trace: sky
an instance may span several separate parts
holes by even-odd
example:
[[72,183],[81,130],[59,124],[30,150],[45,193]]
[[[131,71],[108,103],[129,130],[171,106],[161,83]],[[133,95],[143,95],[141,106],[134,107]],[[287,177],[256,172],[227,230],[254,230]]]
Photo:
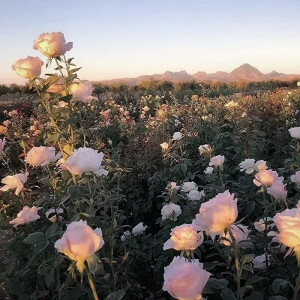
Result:
[[73,42],[73,49],[67,53],[67,57],[74,57],[76,65],[82,67],[78,74],[81,79],[100,80],[127,77],[184,70],[191,74],[201,71],[212,73],[218,71],[228,72],[245,63],[249,63],[264,73],[274,71],[291,74],[300,74],[300,39],[299,35],[300,21],[300,0],[283,1],[279,0],[133,0],[53,0],[49,1],[39,0],[0,0],[0,83],[22,83],[21,79],[12,71],[11,66],[17,59],[32,56],[38,56],[45,61],[42,54],[32,48],[33,42],[42,32],[63,32],[67,41]]

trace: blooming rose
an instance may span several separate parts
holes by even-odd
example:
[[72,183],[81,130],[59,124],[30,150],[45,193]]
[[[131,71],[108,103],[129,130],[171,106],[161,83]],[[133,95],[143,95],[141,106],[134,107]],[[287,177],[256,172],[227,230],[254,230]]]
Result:
[[254,172],[255,168],[255,160],[253,159],[245,159],[244,161],[239,164],[240,170],[241,171],[245,171],[246,174],[250,174]]
[[161,144],[160,145],[162,149],[163,150],[167,150],[169,148],[169,144],[165,142]]
[[183,191],[187,193],[193,190],[197,190],[197,186],[195,182],[191,181],[192,182],[184,182],[182,186]]
[[24,187],[24,185],[27,181],[28,175],[30,175],[26,172],[25,174],[20,173],[11,176],[7,176],[1,180],[1,183],[5,185],[4,186],[0,188],[0,190],[4,192],[12,189],[16,189],[15,194],[16,195],[18,196]]
[[34,57],[28,56],[27,58],[18,60],[12,65],[12,69],[20,76],[24,78],[31,79],[40,75],[41,73],[41,68],[43,64],[43,63],[38,57]]
[[255,257],[252,262],[253,264],[253,268],[255,269],[259,269],[261,270],[266,269],[266,258],[265,254],[261,254],[263,255],[257,256]]
[[6,135],[7,133],[7,127],[0,125],[0,135]]
[[272,185],[277,179],[278,178],[278,174],[276,171],[268,170],[261,170],[255,175],[255,179],[253,181],[256,186],[260,186],[263,185],[268,187]]
[[1,139],[0,140],[0,155],[3,150],[6,143],[6,142],[5,138]]
[[215,156],[210,159],[209,166],[220,167],[222,167],[224,163],[225,159],[225,157],[221,155],[217,155],[219,156]]
[[200,155],[207,154],[211,154],[213,152],[213,148],[208,144],[203,144],[205,145],[200,145],[198,149],[200,153]]
[[132,230],[132,234],[135,236],[142,234],[146,230],[147,226],[145,225],[144,227],[143,222],[140,222],[139,224],[135,226]]
[[204,172],[204,173],[209,175],[212,174],[214,169],[212,168],[214,167],[207,167],[205,171]]
[[274,220],[275,224],[279,231],[278,240],[283,244],[291,248],[295,251],[299,264],[300,262],[300,208],[294,208],[292,209],[287,209],[282,212],[275,215]]
[[201,204],[199,211],[199,214],[196,215],[196,218],[193,223],[198,226],[209,234],[213,236],[219,234],[223,234],[224,230],[230,226],[234,223],[238,215],[237,204],[238,199],[234,199],[234,194],[230,194],[228,190],[220,194],[206,202]]
[[71,173],[75,175],[82,176],[83,173],[93,173],[98,176],[102,175],[106,175],[109,173],[101,166],[104,155],[103,152],[98,153],[98,151],[91,148],[82,147],[75,150],[72,155],[67,158],[65,162],[60,165],[62,170],[67,170]]
[[8,120],[6,120],[1,123],[6,127],[8,127],[9,126],[11,122]]
[[166,189],[172,190],[176,189],[176,190],[180,188],[180,186],[177,186],[176,182],[171,182],[167,185]]
[[183,136],[181,132],[175,132],[173,135],[172,139],[175,141],[181,140]]
[[170,295],[176,299],[185,300],[198,300],[202,299],[202,292],[211,274],[203,269],[203,264],[198,261],[199,260],[188,261],[185,259],[178,256],[173,258],[172,262],[168,266],[164,268],[164,281],[163,290],[168,292]]
[[287,196],[287,190],[285,189],[286,185],[281,182],[283,181],[279,180],[276,180],[271,186],[267,188],[267,193],[274,197],[275,200],[286,200]]
[[295,138],[300,139],[300,127],[294,127],[289,129],[289,134],[290,132],[291,137]]
[[262,160],[260,160],[256,162],[254,166],[254,169],[257,171],[269,169],[268,168],[266,164],[266,161]]
[[93,258],[94,253],[100,249],[104,245],[104,241],[102,236],[102,232],[100,228],[96,228],[94,231],[90,226],[88,226],[86,221],[81,220],[79,221],[75,221],[67,225],[67,229],[63,235],[61,239],[57,240],[54,246],[57,250],[59,252],[63,253],[71,259],[76,261],[76,265],[79,271],[82,273],[84,268],[84,263],[86,260],[89,261]]
[[85,103],[88,103],[97,98],[91,96],[93,89],[92,83],[90,81],[84,80],[83,81],[75,82],[72,83],[69,87],[69,92],[73,97],[73,99],[77,101],[81,101]]
[[22,225],[26,223],[29,223],[36,220],[40,218],[40,217],[38,214],[38,212],[39,208],[34,206],[31,208],[27,206],[26,206],[17,214],[17,218],[16,218],[9,222],[11,224],[15,226],[13,227],[17,227],[18,225]]
[[161,210],[162,220],[170,219],[171,220],[176,221],[178,216],[182,213],[181,207],[178,205],[173,203],[169,203],[169,204],[164,205]]
[[205,196],[205,192],[203,191],[199,192],[198,190],[191,190],[187,195],[188,198],[193,201],[197,201],[201,199],[201,198]]
[[[260,219],[258,222],[254,222],[254,226],[257,231],[261,232],[265,230],[265,221],[264,219]],[[273,227],[274,226],[273,219],[274,218],[267,217],[267,228],[269,229]]]
[[[243,240],[247,240],[248,239],[248,235],[250,232],[250,231],[247,226],[241,225],[232,225],[231,228],[232,234],[235,239],[236,243],[237,243]],[[230,246],[230,242],[232,242],[232,239],[229,232],[227,232],[225,236],[225,234],[221,235],[230,241],[225,240],[221,240],[221,243],[227,246]]]
[[187,251],[191,250],[195,250],[197,248],[202,244],[203,240],[203,233],[201,232],[197,233],[197,229],[194,225],[190,224],[183,224],[172,229],[171,234],[171,238],[164,243],[163,250],[166,250],[172,248],[179,251],[183,250]]
[[298,171],[293,175],[291,177],[291,181],[297,183],[295,184],[300,185],[300,171]]
[[52,208],[48,210],[45,214],[49,221],[53,222],[53,223],[57,221],[57,215],[59,220],[60,222],[63,219],[62,216],[58,216],[61,214],[63,214],[64,210],[61,208],[56,209]]
[[45,166],[51,163],[51,162],[55,162],[61,155],[59,152],[56,156],[55,153],[55,148],[53,147],[49,147],[42,146],[38,147],[33,147],[27,154],[25,160],[26,163],[28,163],[33,166]]
[[40,34],[40,35],[38,39],[34,41],[33,49],[38,50],[43,54],[48,57],[51,58],[63,55],[68,51],[72,49],[73,47],[73,43],[71,42],[66,43],[66,41],[63,33],[59,32],[47,33],[48,32]]

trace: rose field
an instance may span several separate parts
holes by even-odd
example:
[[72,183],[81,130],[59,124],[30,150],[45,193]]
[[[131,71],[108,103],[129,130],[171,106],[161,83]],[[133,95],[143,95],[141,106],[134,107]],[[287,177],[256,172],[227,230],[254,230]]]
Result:
[[[12,67],[17,74],[28,80],[26,95],[15,99],[9,93],[0,103],[0,223],[1,233],[0,256],[0,299],[98,299],[117,300],[121,299],[242,300],[300,300],[300,89],[296,84],[285,87],[259,88],[214,94],[210,85],[183,82],[179,88],[153,81],[139,88],[123,86],[109,88],[80,79],[80,69],[72,55],[73,44],[67,41],[61,32],[40,34],[32,45],[40,57],[17,58]],[[42,76],[42,66],[47,69]]]

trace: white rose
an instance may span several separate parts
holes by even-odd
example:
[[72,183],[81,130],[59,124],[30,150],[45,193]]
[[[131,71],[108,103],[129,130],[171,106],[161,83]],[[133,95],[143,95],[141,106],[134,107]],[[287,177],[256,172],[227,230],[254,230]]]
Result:
[[63,33],[59,32],[47,33],[48,32],[40,34],[40,35],[38,39],[34,41],[33,49],[38,50],[43,54],[48,57],[51,58],[63,55],[68,51],[72,49],[73,47],[73,43],[71,42],[66,43],[66,41]]
[[176,299],[185,300],[202,300],[202,292],[211,274],[203,269],[203,264],[197,260],[189,261],[184,258],[178,256],[173,258],[172,262],[168,266],[164,268],[164,281],[163,290],[168,292],[170,295]]
[[178,216],[182,213],[181,207],[178,205],[173,203],[169,203],[169,204],[164,205],[161,210],[162,220],[170,219],[171,220],[176,221]]
[[183,250],[187,251],[194,250],[200,246],[203,242],[203,234],[204,233],[200,232],[198,234],[196,226],[190,224],[183,224],[172,229],[171,234],[171,238],[164,243],[163,250],[166,250],[171,248],[179,251]]
[[195,182],[191,181],[192,182],[184,182],[182,186],[183,191],[186,193],[187,193],[193,190],[197,190],[197,184]]
[[125,231],[121,237],[121,241],[124,242],[132,235],[130,231],[128,230],[126,231]]
[[300,127],[294,127],[289,129],[289,134],[290,132],[291,137],[295,138],[300,139]]
[[204,173],[209,175],[213,173],[214,169],[213,167],[207,167],[205,171],[204,172]]
[[252,262],[253,263],[253,267],[254,269],[258,269],[262,270],[266,269],[266,258],[265,254],[261,254],[263,255],[257,256],[255,257]]
[[33,147],[27,154],[25,160],[26,163],[28,163],[33,166],[45,166],[57,160],[61,157],[61,152],[56,155],[55,154],[55,148],[53,147],[49,147],[42,146],[38,147]]
[[175,132],[173,135],[172,139],[175,141],[181,140],[183,136],[181,132]]
[[81,220],[73,222],[68,225],[66,230],[61,239],[57,240],[54,246],[57,250],[59,252],[63,253],[71,259],[76,261],[76,265],[79,271],[82,273],[84,268],[84,262],[93,259],[94,253],[100,249],[104,245],[104,241],[102,236],[102,232],[100,228],[96,228],[94,231],[90,226],[88,226],[86,221]]
[[199,214],[196,215],[196,219],[192,222],[202,230],[206,231],[209,235],[214,236],[218,234],[223,234],[224,230],[233,224],[238,216],[237,203],[238,200],[234,198],[234,194],[230,194],[228,190],[218,194],[213,198],[206,202],[201,204],[199,211]]
[[224,163],[225,159],[225,157],[221,155],[217,155],[219,156],[215,156],[210,159],[209,166],[220,167],[222,167]]
[[139,224],[135,226],[132,230],[132,234],[135,236],[139,235],[145,232],[145,231],[147,227],[146,224],[144,227],[143,222],[140,222]]
[[255,168],[255,160],[253,159],[245,159],[244,161],[239,164],[240,170],[241,171],[245,171],[246,174],[250,174],[254,172]]
[[17,218],[16,218],[9,222],[11,224],[15,226],[13,227],[17,227],[18,225],[22,225],[36,220],[40,218],[40,217],[38,214],[38,212],[39,208],[34,206],[31,208],[27,206],[26,206],[17,214]]
[[97,98],[91,96],[93,89],[92,83],[90,81],[84,80],[83,81],[75,82],[72,83],[69,87],[69,92],[73,97],[73,99],[77,101],[81,101],[85,103],[88,103]]
[[300,171],[298,171],[293,175],[291,177],[291,181],[297,184],[298,185],[300,185]]
[[31,79],[40,75],[41,73],[41,68],[43,64],[43,63],[38,57],[34,57],[28,56],[27,58],[18,60],[12,65],[12,69],[20,76],[24,78]]
[[25,174],[20,173],[11,176],[7,176],[1,180],[1,183],[5,185],[4,186],[0,188],[0,190],[4,192],[12,189],[16,189],[15,194],[16,195],[18,196],[23,189],[24,188],[24,184],[27,182],[28,176],[29,175],[27,171]]
[[65,162],[60,165],[61,170],[67,170],[71,173],[75,175],[82,176],[83,173],[93,173],[96,175],[106,175],[109,173],[101,166],[104,155],[103,152],[98,153],[98,151],[91,148],[82,147],[75,150],[72,155],[67,158]]
[[191,190],[187,195],[188,198],[193,201],[197,201],[201,199],[201,198],[205,196],[205,192],[203,191],[199,192],[198,190]]

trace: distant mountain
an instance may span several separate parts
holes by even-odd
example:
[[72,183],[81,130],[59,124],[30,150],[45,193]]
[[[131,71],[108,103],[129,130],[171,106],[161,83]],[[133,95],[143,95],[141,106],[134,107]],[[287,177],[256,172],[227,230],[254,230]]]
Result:
[[200,71],[192,75],[184,71],[175,72],[167,71],[162,74],[144,75],[133,78],[122,78],[118,79],[108,80],[101,81],[101,83],[107,84],[120,83],[124,83],[128,85],[134,85],[139,84],[144,81],[152,79],[163,81],[180,82],[185,82],[194,80],[197,82],[209,82],[216,81],[227,82],[244,81],[255,82],[271,80],[292,81],[290,80],[300,79],[300,75],[292,74],[286,75],[288,74],[279,73],[275,71],[265,74],[261,72],[256,68],[246,63],[235,69],[230,73],[219,71],[215,73],[209,74],[203,71]]

